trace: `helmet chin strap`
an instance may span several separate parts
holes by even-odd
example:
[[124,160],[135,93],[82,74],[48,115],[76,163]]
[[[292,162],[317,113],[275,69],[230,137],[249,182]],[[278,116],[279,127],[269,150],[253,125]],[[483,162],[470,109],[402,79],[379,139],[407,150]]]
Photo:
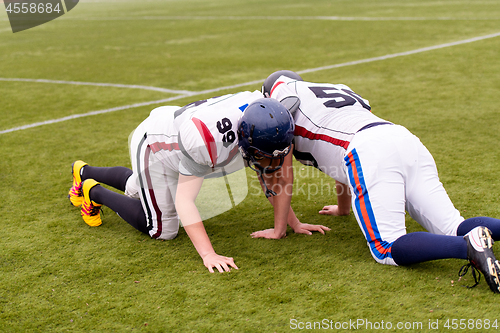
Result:
[[[263,176],[266,172],[266,169],[261,166],[259,163],[253,165],[258,169],[259,178],[260,176],[262,183],[263,183],[266,190],[265,189],[265,194],[266,198],[268,198],[272,196],[276,196],[278,194],[272,190],[271,190],[268,188]],[[275,171],[276,171],[282,167],[280,165],[280,167],[272,172],[268,172],[268,173],[272,173]]]
[[261,179],[262,183],[264,186],[266,190],[265,189],[265,194],[266,198],[268,198],[272,196],[276,196],[277,194],[273,191],[268,188],[263,176],[264,173],[266,173],[264,168],[258,163],[257,163],[253,157],[254,156],[243,157],[245,158],[250,166],[250,162],[255,168],[254,170],[256,171]]
[[266,198],[268,198],[272,196],[276,196],[277,194],[273,191],[268,188],[266,182],[264,181],[263,174],[265,172],[260,171],[259,174],[259,175],[266,190],[265,193]]
[[[263,174],[267,173],[269,174],[281,169],[284,159],[281,155],[280,158],[280,165],[272,170],[266,172],[267,167],[262,167],[259,162],[257,162],[253,156],[247,153],[243,150],[242,150],[240,146],[240,150],[242,153],[243,158],[247,161],[248,164],[253,170],[257,172],[265,188],[265,194],[266,198],[267,198],[278,195],[274,191],[269,189],[264,179]],[[250,166],[253,165],[253,167]]]

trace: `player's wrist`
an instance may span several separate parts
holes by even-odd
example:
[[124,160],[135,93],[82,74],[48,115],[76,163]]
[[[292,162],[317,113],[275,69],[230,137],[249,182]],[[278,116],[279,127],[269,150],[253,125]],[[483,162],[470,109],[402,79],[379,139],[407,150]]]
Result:
[[215,251],[213,251],[205,253],[201,254],[200,252],[200,256],[204,261],[208,256],[212,255],[216,255]]
[[288,223],[289,226],[294,230],[299,227],[302,223],[295,217],[291,219],[290,219]]
[[284,238],[286,235],[286,228],[282,230],[278,229],[279,228],[274,228],[274,235],[275,237],[273,238],[279,239]]

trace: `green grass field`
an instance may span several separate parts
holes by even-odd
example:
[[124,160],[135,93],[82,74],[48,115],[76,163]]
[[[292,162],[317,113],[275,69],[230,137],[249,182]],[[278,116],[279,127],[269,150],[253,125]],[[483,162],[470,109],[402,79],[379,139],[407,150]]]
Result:
[[[291,204],[302,222],[328,225],[333,231],[307,236],[288,233],[287,238],[276,241],[250,238],[251,232],[273,226],[272,209],[263,195],[255,190],[256,177],[248,170],[249,192],[245,200],[235,208],[204,222],[216,252],[233,257],[240,269],[222,274],[209,274],[183,229],[173,241],[155,241],[135,230],[110,210],[105,208],[102,227],[89,228],[66,197],[71,181],[70,165],[78,158],[97,166],[130,165],[127,138],[131,131],[158,105],[180,105],[224,93],[260,89],[259,82],[276,70],[289,69],[303,73],[304,80],[346,84],[370,102],[374,114],[405,126],[418,136],[433,154],[446,190],[464,217],[485,216],[499,217],[500,61],[500,4],[498,0],[470,1],[448,0],[329,0],[278,0],[274,1],[184,0],[159,1],[82,0],[73,10],[57,20],[13,34],[5,11],[0,16],[0,332],[251,332],[350,331],[345,323],[372,323],[372,331],[398,331],[415,332],[438,331],[498,331],[500,325],[499,296],[492,293],[483,278],[475,289],[464,288],[473,278],[458,281],[458,271],[465,261],[450,259],[403,267],[382,266],[374,261],[353,215],[337,218],[317,215],[323,205],[335,203],[330,179],[309,168],[296,164],[296,183],[306,191],[296,191]],[[103,83],[128,86],[76,85],[69,82]],[[408,232],[423,230],[408,217]],[[84,116],[79,115],[115,108],[119,110]],[[450,327],[454,318],[466,326]],[[21,127],[47,121],[52,123],[26,128]],[[360,331],[371,331],[367,325],[355,326]],[[322,324],[314,330],[307,328],[315,322]],[[76,118],[52,122],[71,115]],[[131,85],[163,88],[154,90]]]

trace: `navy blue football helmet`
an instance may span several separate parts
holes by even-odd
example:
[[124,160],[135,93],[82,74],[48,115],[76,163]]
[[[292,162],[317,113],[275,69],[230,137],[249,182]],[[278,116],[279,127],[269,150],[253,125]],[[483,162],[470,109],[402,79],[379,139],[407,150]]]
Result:
[[[271,173],[281,168],[283,164],[285,156],[290,152],[295,128],[293,119],[288,109],[274,99],[262,98],[251,103],[245,110],[238,124],[238,129],[239,149],[243,157],[248,163],[251,168],[259,173]],[[266,158],[270,159],[269,166],[263,166],[258,162]],[[279,166],[271,166],[272,162],[279,158]]]
[[284,75],[285,76],[299,81],[303,81],[303,80],[300,75],[292,71],[288,70],[281,70],[273,73],[265,80],[262,86],[262,92],[265,97],[270,97],[271,91],[272,88],[274,84],[279,77]]

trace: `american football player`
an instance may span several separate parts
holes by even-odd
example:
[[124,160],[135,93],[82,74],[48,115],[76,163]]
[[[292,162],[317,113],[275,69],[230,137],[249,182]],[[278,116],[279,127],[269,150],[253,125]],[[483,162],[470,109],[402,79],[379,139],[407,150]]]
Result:
[[[431,260],[449,258],[468,259],[470,263],[463,267],[462,274],[471,266],[484,274],[491,290],[496,293],[500,293],[500,264],[496,259],[492,250],[493,241],[500,239],[500,220],[488,217],[477,217],[464,219],[452,203],[439,179],[434,159],[420,140],[405,128],[380,118],[372,113],[369,102],[344,85],[338,84],[304,82],[298,74],[290,71],[278,71],[269,76],[263,84],[262,91],[266,97],[282,102],[292,109],[295,127],[293,154],[301,163],[313,166],[335,179],[339,204],[326,206],[318,213],[337,216],[350,214],[351,206],[373,257],[378,263],[394,265],[407,265]],[[429,232],[406,233],[405,220],[405,211]],[[268,237],[267,233],[257,232],[254,237]]]
[[[243,110],[251,103],[263,95],[258,91],[251,92],[247,91],[195,102],[182,107],[166,106],[157,108],[135,129],[130,139],[130,150],[132,170],[124,167],[96,167],[79,160],[72,164],[73,184],[69,192],[69,199],[74,206],[82,205],[81,214],[85,222],[92,227],[102,224],[100,209],[102,205],[109,207],[133,227],[155,239],[167,240],[176,237],[179,227],[179,220],[209,271],[214,273],[214,267],[220,272],[228,271],[232,268],[238,269],[232,258],[219,255],[215,252],[203,225],[195,200],[205,177],[218,173],[222,167],[226,170],[244,167],[238,149],[236,134],[238,122]],[[107,189],[99,184],[106,184],[124,192],[125,196]]]

